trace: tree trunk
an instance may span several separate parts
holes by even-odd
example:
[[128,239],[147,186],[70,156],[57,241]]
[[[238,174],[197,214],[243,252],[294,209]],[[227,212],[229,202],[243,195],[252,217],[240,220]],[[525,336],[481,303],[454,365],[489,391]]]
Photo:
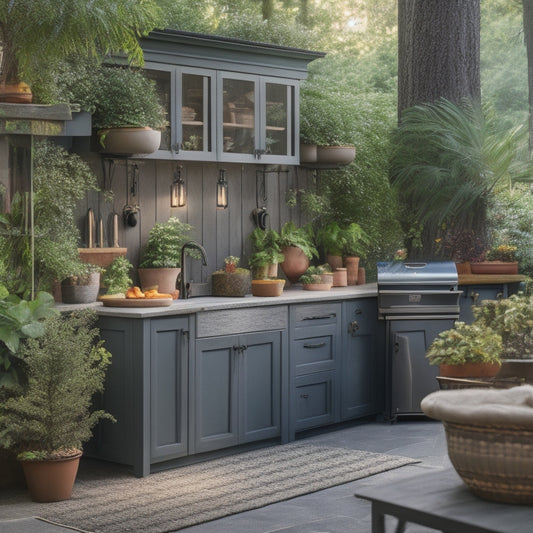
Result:
[[262,0],[262,16],[264,20],[267,20],[271,18],[273,14],[274,8],[274,0]]
[[[457,103],[464,97],[470,97],[479,101],[481,96],[480,81],[480,0],[398,0],[398,39],[399,43],[398,56],[398,109],[399,117],[403,110],[417,104],[434,102],[442,97]],[[533,0],[523,0],[528,3]]]
[[527,51],[528,73],[529,99],[529,144],[530,152],[533,153],[533,0],[523,0],[523,14],[524,34]]

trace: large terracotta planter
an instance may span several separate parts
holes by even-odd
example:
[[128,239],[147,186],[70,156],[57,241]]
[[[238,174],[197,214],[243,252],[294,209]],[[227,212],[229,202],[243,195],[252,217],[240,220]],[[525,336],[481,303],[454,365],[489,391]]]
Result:
[[345,265],[347,269],[347,283],[350,287],[350,285],[356,285],[358,280],[359,266],[360,257],[347,256],[345,259]]
[[474,262],[470,264],[472,274],[518,274],[518,262],[487,261],[482,262]]
[[284,255],[284,260],[281,264],[281,268],[288,280],[292,283],[297,282],[301,276],[305,273],[310,263],[308,258],[300,248],[292,246],[282,247],[282,252]]
[[103,151],[106,153],[119,154],[149,154],[154,152],[159,148],[161,140],[161,132],[147,127],[146,127],[144,128],[112,128],[98,131],[98,135],[99,139],[103,139],[101,144],[104,146]]
[[33,500],[37,502],[54,502],[69,499],[70,497],[77,473],[80,459],[82,453],[80,452],[76,455],[64,458],[42,461],[21,461],[27,485]]
[[138,271],[142,291],[158,288],[157,289],[159,293],[173,294],[176,290],[177,278],[181,270],[180,268],[139,268]]
[[439,372],[440,376],[445,377],[463,378],[472,377],[492,377],[499,373],[500,368],[500,364],[486,363],[480,362],[482,363],[468,363],[461,365],[451,365],[443,364],[439,365]]
[[21,82],[17,83],[8,84],[4,83],[0,84],[0,102],[13,103],[22,103],[26,104],[32,103],[33,96],[30,88],[25,82]]
[[326,254],[326,261],[329,265],[331,267],[332,271],[334,271],[339,268],[343,268],[343,259],[341,255],[334,255]]

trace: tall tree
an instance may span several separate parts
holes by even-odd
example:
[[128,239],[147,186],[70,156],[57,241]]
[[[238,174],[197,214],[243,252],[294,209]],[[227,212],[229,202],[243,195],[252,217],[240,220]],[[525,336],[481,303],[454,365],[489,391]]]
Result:
[[464,97],[470,97],[476,100],[480,100],[480,0],[398,0],[398,112],[417,104],[433,102],[442,97],[457,103]]
[[533,152],[533,0],[523,0],[523,9],[524,33],[527,51],[528,65],[529,104],[529,144],[530,152]]

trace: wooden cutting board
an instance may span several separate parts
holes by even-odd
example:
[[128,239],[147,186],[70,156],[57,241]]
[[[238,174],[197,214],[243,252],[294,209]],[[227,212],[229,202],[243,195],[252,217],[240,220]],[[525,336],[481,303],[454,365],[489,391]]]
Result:
[[151,299],[147,298],[145,299],[141,298],[137,299],[129,298],[103,298],[101,300],[104,306],[113,307],[127,307],[134,308],[151,307],[170,306],[173,300],[171,298],[157,299],[153,298]]

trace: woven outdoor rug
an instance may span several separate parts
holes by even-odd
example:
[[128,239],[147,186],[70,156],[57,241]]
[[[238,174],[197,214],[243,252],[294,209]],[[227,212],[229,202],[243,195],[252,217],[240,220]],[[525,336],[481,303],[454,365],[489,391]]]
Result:
[[28,508],[31,514],[61,525],[77,528],[84,531],[108,533],[132,531],[167,532],[238,513],[359,479],[418,461],[409,458],[295,442],[247,452],[150,475],[144,478],[137,478],[125,473],[84,474],[79,474],[70,500],[46,504],[32,504]]

